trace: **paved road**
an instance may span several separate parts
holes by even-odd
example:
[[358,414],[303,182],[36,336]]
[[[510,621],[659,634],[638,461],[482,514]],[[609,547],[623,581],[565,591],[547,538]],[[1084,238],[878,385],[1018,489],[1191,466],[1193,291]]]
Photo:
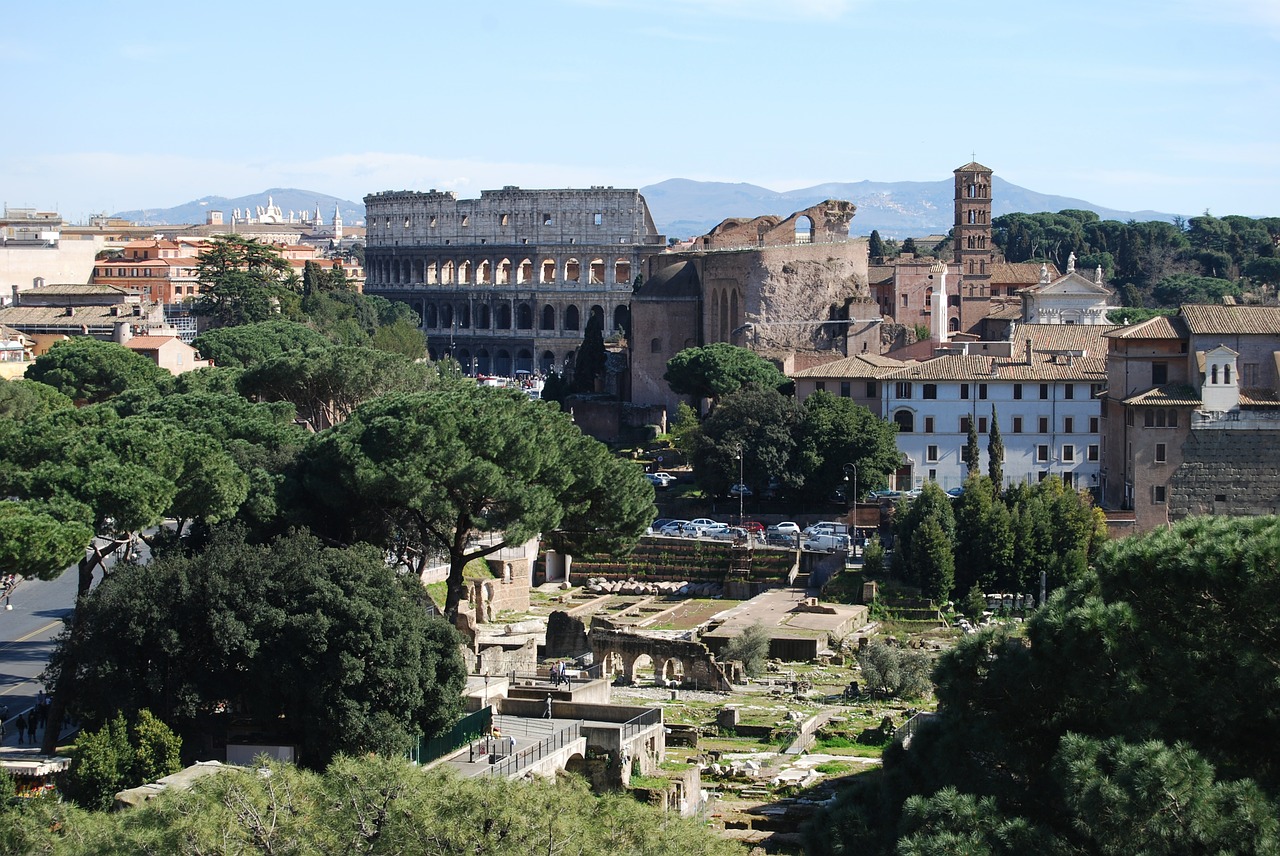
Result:
[[63,617],[71,612],[75,599],[77,573],[73,565],[54,581],[25,580],[18,585],[10,597],[11,610],[0,607],[0,707],[7,706],[8,710],[4,746],[16,746],[17,742],[13,721],[19,713],[31,707],[42,685],[38,679],[53,648],[53,640],[63,627]]

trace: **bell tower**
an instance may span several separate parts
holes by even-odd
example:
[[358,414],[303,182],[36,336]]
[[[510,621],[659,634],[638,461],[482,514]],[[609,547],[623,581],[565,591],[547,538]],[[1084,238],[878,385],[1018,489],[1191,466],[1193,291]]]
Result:
[[973,161],[954,171],[955,187],[954,260],[960,274],[957,285],[961,306],[961,330],[971,330],[986,317],[990,301],[990,281],[994,247],[991,241],[991,207],[992,169]]

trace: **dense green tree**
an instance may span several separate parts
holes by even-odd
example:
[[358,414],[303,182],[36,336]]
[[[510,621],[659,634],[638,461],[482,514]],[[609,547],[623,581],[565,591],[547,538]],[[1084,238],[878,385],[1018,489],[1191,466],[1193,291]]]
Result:
[[906,649],[876,639],[859,651],[858,658],[861,686],[874,698],[898,698],[914,700],[926,696],[931,689],[930,672],[932,662],[929,656],[921,651]]
[[675,394],[692,396],[696,399],[711,398],[713,409],[720,399],[749,385],[775,390],[785,385],[788,380],[773,364],[749,350],[724,343],[714,343],[708,346],[683,349],[668,361],[664,379]]
[[40,503],[0,501],[0,574],[16,574],[48,580],[55,578],[84,555],[85,546],[94,535],[88,524],[77,520],[65,520],[43,510]]
[[[563,414],[516,391],[459,384],[444,384],[425,393],[385,395],[360,407],[342,425],[317,435],[301,459],[294,498],[298,513],[314,527],[341,542],[364,540],[386,547],[419,572],[431,554],[448,555],[450,570],[445,611],[452,617],[465,596],[463,570],[467,563],[542,534],[550,543],[575,552],[617,552],[631,548],[653,516],[653,487],[635,466],[610,454],[605,446],[586,436]],[[490,541],[476,543],[475,538],[491,534]]]
[[871,259],[883,258],[887,255],[884,243],[878,231],[873,229],[869,239],[869,255]]
[[34,416],[40,416],[59,409],[67,409],[73,406],[72,400],[49,385],[25,378],[14,380],[0,380],[0,419],[9,420],[15,423],[20,423]]
[[173,377],[144,356],[113,342],[106,342],[83,336],[58,342],[45,354],[37,358],[27,371],[26,378],[49,387],[80,404],[101,402],[130,389],[145,389],[155,392],[167,390]]
[[214,328],[201,333],[193,344],[204,357],[223,367],[248,368],[256,366],[288,353],[297,353],[330,346],[330,341],[324,335],[305,325],[292,321],[278,319],[237,326]]
[[946,541],[950,542],[955,536],[955,519],[950,499],[935,482],[926,482],[919,496],[911,500],[900,503],[896,513],[894,526],[895,538],[893,546],[893,569],[895,573],[923,585],[923,580],[912,563],[916,557],[913,546],[914,534],[926,520],[935,519]]
[[1164,277],[1153,288],[1153,297],[1162,304],[1173,306],[1200,303],[1220,303],[1224,296],[1241,297],[1242,291],[1239,285],[1227,279],[1192,275],[1179,273]]
[[397,577],[374,548],[328,548],[311,535],[293,534],[266,545],[248,545],[239,530],[219,531],[202,553],[160,556],[145,566],[128,565],[114,572],[82,601],[73,635],[63,637],[50,663],[50,674],[61,679],[74,668],[73,707],[89,723],[105,721],[115,711],[148,708],[186,737],[212,738],[224,732],[234,711],[241,711],[280,742],[300,744],[303,763],[320,768],[338,751],[394,754],[406,751],[415,736],[431,736],[452,723],[460,713],[463,667],[454,632],[443,620],[427,617],[425,595],[416,577]]
[[902,243],[901,250],[901,254],[913,254],[917,253],[917,248],[915,240],[911,237],[907,237]]
[[410,321],[399,320],[389,324],[380,325],[369,339],[369,347],[379,350],[400,355],[412,360],[420,360],[427,356],[427,337],[416,324]]
[[857,467],[859,489],[873,489],[887,483],[887,474],[898,468],[900,457],[895,441],[896,424],[877,417],[866,408],[847,398],[834,396],[826,391],[818,391],[807,397],[802,405],[792,469],[802,477],[805,495],[812,500],[823,500],[844,483],[846,463]]
[[956,591],[967,592],[974,585],[985,591],[993,591],[998,574],[1012,563],[1013,545],[1007,510],[994,490],[990,478],[982,476],[972,476],[966,481],[964,492],[952,502],[956,531],[954,552]]
[[80,733],[72,753],[72,761],[64,788],[66,795],[86,808],[104,810],[111,807],[116,793],[127,788],[136,787],[177,772],[181,769],[181,739],[148,710],[142,709],[131,724],[121,712],[105,722],[98,730]]
[[955,567],[952,543],[937,517],[926,517],[911,537],[911,566],[925,594],[939,604],[948,600],[955,585]]
[[760,622],[756,622],[743,630],[740,634],[726,642],[718,659],[725,661],[740,661],[747,675],[751,677],[757,677],[765,672],[769,652],[770,638],[767,628]]
[[201,252],[197,266],[197,275],[202,285],[201,295],[195,305],[198,312],[211,317],[216,326],[232,326],[269,320],[297,299],[296,291],[286,284],[286,276],[291,270],[289,264],[275,247],[252,238],[235,235],[224,235],[211,238],[209,248]]
[[267,853],[307,855],[356,853],[383,856],[406,854],[513,856],[572,853],[576,856],[730,856],[741,852],[741,847],[710,832],[702,823],[644,804],[627,794],[593,795],[580,777],[511,781],[495,776],[459,777],[441,769],[419,770],[398,759],[339,757],[321,775],[273,760],[254,770],[228,767],[188,790],[172,789],[127,812],[95,813],[53,799],[21,800],[0,806],[0,848],[12,853],[94,854],[112,856],[141,853]]
[[579,393],[593,393],[597,391],[597,382],[604,377],[607,355],[604,343],[602,316],[597,313],[592,313],[585,326],[583,342],[577,353],[573,368],[572,385],[573,391]]
[[863,550],[863,572],[869,576],[877,576],[884,572],[884,561],[885,551],[878,537],[874,535]]
[[772,389],[750,386],[726,397],[689,438],[689,453],[699,484],[713,495],[724,495],[732,484],[737,483],[741,474],[747,485],[765,486],[773,477],[789,488],[801,487],[799,476],[792,464],[801,417],[801,410],[794,400]]
[[992,489],[997,495],[1003,491],[1004,481],[1003,468],[1005,452],[1003,441],[999,431],[998,413],[995,405],[993,403],[988,440],[988,475],[990,479]]
[[249,368],[239,380],[243,394],[269,401],[288,401],[296,407],[300,418],[318,430],[335,425],[345,420],[362,403],[391,392],[412,392],[425,390],[436,376],[429,365],[418,363],[404,356],[374,349],[350,346],[336,346],[317,351],[286,353]]

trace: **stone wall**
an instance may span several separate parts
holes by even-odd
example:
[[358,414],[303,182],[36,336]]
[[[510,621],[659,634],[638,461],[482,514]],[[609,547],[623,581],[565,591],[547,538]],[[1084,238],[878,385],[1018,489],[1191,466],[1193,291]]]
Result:
[[1175,520],[1193,514],[1209,514],[1246,516],[1280,513],[1280,430],[1246,429],[1195,429],[1190,431],[1182,448],[1182,461],[1169,480],[1169,518]]

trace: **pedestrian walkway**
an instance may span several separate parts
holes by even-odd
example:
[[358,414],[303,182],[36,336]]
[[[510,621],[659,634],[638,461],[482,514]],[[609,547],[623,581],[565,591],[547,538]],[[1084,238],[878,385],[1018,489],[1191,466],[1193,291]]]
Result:
[[[0,749],[6,750],[15,749],[34,749],[40,746],[45,735],[45,721],[35,707],[27,707],[19,711],[11,706],[5,714],[4,706],[0,703],[0,713],[4,714],[3,736],[0,740]],[[60,744],[69,740],[78,728],[65,724],[58,740]],[[20,720],[24,727],[20,734],[18,727]],[[36,724],[33,731],[30,725],[33,718]],[[45,704],[45,718],[49,707]]]

